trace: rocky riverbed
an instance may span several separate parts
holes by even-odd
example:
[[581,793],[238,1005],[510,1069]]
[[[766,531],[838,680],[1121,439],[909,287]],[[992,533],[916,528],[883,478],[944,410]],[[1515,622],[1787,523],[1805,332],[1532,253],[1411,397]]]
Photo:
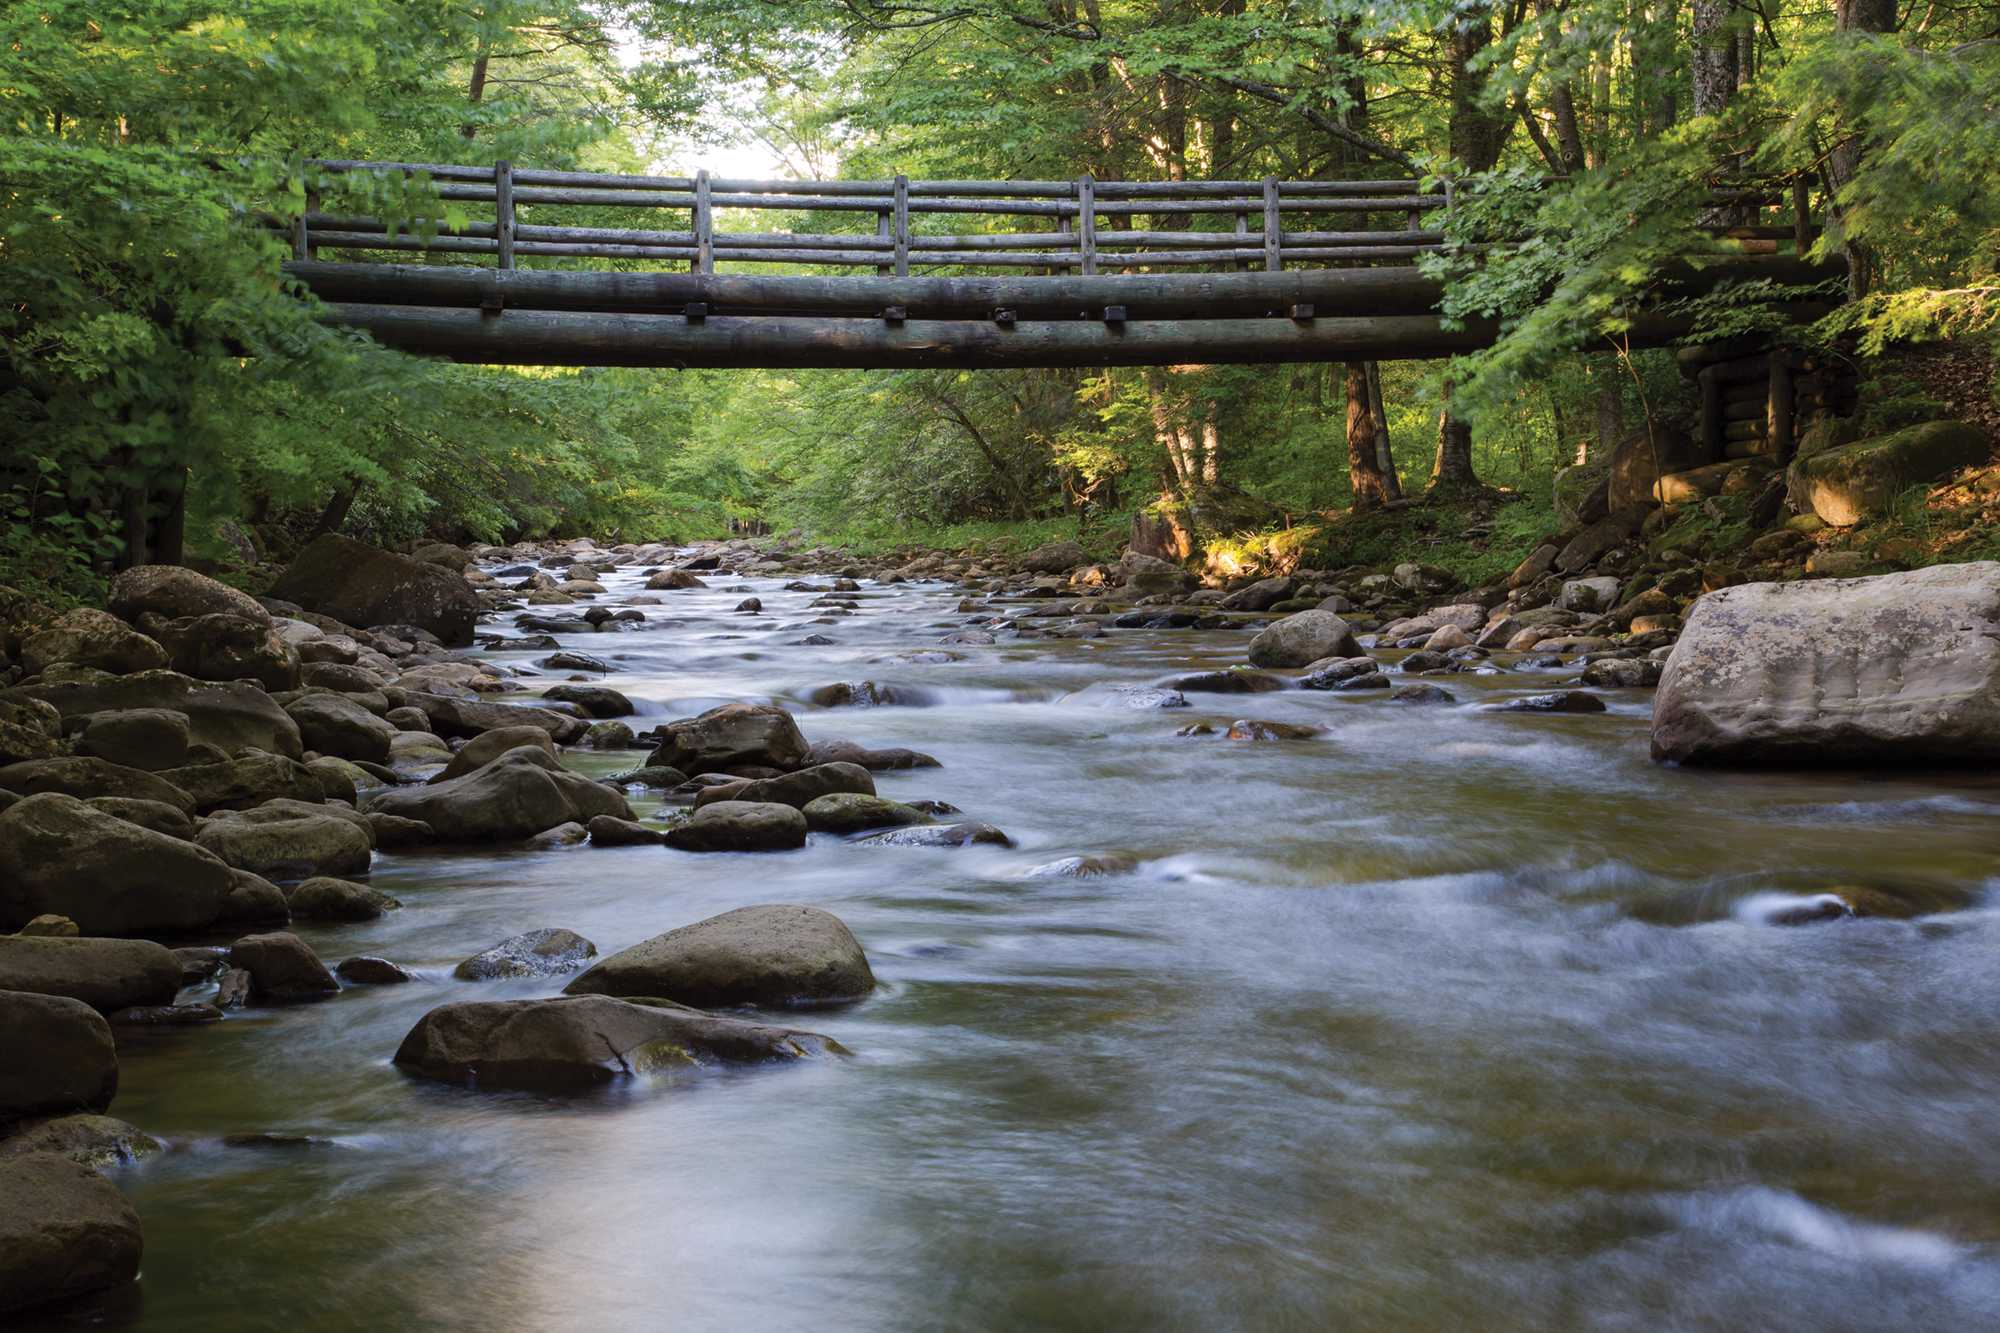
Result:
[[[1632,604],[1553,553],[1502,588],[1455,592],[1426,570],[1312,573],[1209,590],[1142,556],[1108,568],[1057,547],[1021,562],[857,563],[835,551],[431,548],[412,561],[333,543],[307,554],[261,603],[182,571],[125,575],[103,614],[4,607],[13,681],[0,700],[0,930],[0,1168],[0,1303],[21,1326],[192,1329],[255,1308],[302,1328],[1213,1325],[1967,1327],[2000,1317],[1992,1154],[1979,1111],[2000,1084],[1988,890],[2000,793],[1981,773],[1699,772],[1653,763],[1653,699],[1686,603]],[[1784,723],[1732,712],[1725,681],[1694,692],[1692,731],[1741,739]],[[1923,742],[1908,708],[1871,732],[1876,748]],[[1850,693],[1874,715],[1897,679],[1860,671]],[[1948,669],[1975,696],[1987,660],[1966,649]],[[1743,591],[1707,617],[1743,641]],[[1985,614],[1975,573],[1952,614]]]

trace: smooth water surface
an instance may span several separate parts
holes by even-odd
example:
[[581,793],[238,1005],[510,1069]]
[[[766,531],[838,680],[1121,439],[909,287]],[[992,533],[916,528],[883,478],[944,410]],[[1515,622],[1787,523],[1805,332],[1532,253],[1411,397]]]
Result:
[[[118,1115],[174,1143],[174,1152],[114,1173],[144,1218],[143,1281],[56,1324],[154,1330],[1295,1329],[1962,1329],[2000,1325],[2000,920],[1984,900],[2000,846],[2000,788],[1978,779],[1707,775],[1654,767],[1645,754],[1649,696],[1617,693],[1606,716],[1500,715],[1480,705],[1553,686],[1562,672],[1455,677],[1456,706],[1412,709],[1371,694],[1192,695],[1185,710],[1134,710],[1113,688],[1242,659],[1245,632],[1115,631],[1098,640],[1011,640],[929,663],[897,660],[968,624],[944,585],[866,586],[854,615],[814,624],[813,595],[723,574],[710,589],[664,593],[640,632],[563,637],[619,668],[604,681],[643,701],[639,729],[731,699],[785,701],[809,735],[928,750],[943,768],[877,775],[885,796],[942,798],[1014,835],[1016,848],[873,849],[818,836],[800,853],[699,856],[649,848],[379,854],[371,881],[405,905],[377,923],[296,928],[329,962],[366,951],[420,970],[417,985],[351,989],[320,1005],[247,1011],[211,1028],[122,1037]],[[851,1047],[853,1058],[676,1078],[578,1099],[480,1093],[405,1078],[389,1058],[420,1014],[446,1000],[555,994],[562,982],[460,984],[451,966],[502,937],[544,925],[577,929],[607,953],[729,908],[774,900],[814,903],[841,915],[864,943],[882,986],[866,1003],[793,1017]],[[1779,928],[1771,906],[1847,883],[1966,899],[1957,913]],[[864,679],[926,689],[929,706],[815,710],[801,701],[815,685]],[[1319,739],[1260,743],[1174,736],[1190,721],[1311,721]],[[1085,879],[1030,875],[1048,861],[1097,852],[1136,857],[1130,872]],[[317,1147],[223,1147],[238,1132],[318,1136]],[[571,763],[608,773],[640,758],[576,753]],[[635,595],[637,574],[614,576],[608,605]]]

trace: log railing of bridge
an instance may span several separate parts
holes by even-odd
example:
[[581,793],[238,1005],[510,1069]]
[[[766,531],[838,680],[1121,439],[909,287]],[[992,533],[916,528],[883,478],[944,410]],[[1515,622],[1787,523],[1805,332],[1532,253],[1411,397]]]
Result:
[[[328,320],[366,330],[387,344],[474,361],[691,366],[1101,365],[1447,355],[1491,343],[1490,324],[1448,327],[1435,315],[1441,288],[1411,262],[1447,244],[1425,216],[1454,208],[1454,187],[1412,180],[980,181],[763,181],[691,176],[626,176],[494,166],[326,161],[323,171],[427,178],[442,205],[483,214],[452,226],[323,213],[314,198],[292,227],[293,273],[328,304]],[[1739,221],[1723,229],[1743,255],[1733,273],[1802,283],[1828,274],[1778,251],[1788,241],[1802,255],[1814,236],[1804,190],[1758,183],[1710,192]],[[720,229],[718,213],[842,216],[859,224],[849,230]],[[1639,343],[1684,337],[1688,319],[1650,315],[1634,326]],[[322,262],[328,250],[452,259],[454,264]],[[617,210],[619,226],[574,226],[574,209]],[[1668,283],[1680,295],[1713,284],[1713,269]],[[633,226],[633,213],[666,212],[668,227]],[[562,208],[562,222],[526,222],[523,215]],[[741,272],[756,265],[787,265],[785,274]],[[522,261],[619,261],[607,267]],[[1765,210],[1789,206],[1791,217],[1765,221]]]
[[[1087,175],[1068,181],[913,180],[793,181],[614,175],[495,166],[324,161],[322,170],[428,174],[442,203],[490,205],[493,221],[476,220],[426,239],[373,218],[307,212],[294,231],[294,246],[302,260],[321,248],[494,256],[503,270],[524,257],[681,261],[698,273],[714,272],[718,262],[874,269],[879,276],[908,276],[914,267],[1026,268],[1087,275],[1114,270],[1202,267],[1276,272],[1301,264],[1405,262],[1444,247],[1445,233],[1422,226],[1425,214],[1452,207],[1450,184],[1426,190],[1421,180],[1209,180],[1149,182],[1099,181]],[[1721,229],[1751,253],[1775,253],[1781,239],[1809,246],[1812,222],[1804,204],[1768,187],[1714,190],[1714,202],[1745,208],[1795,205],[1785,225],[1736,225]],[[689,215],[685,230],[536,225],[519,219],[525,205],[661,210]],[[720,210],[872,216],[873,232],[718,231],[715,217]],[[1001,232],[924,231],[913,218],[1028,220],[1042,229]],[[1396,228],[1286,228],[1287,217],[1394,218]]]

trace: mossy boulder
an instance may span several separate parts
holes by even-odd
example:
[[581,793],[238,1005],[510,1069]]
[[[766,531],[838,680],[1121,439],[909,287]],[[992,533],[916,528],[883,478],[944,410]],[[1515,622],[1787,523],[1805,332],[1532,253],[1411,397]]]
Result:
[[271,590],[273,596],[351,625],[366,627],[397,624],[414,625],[431,632],[447,645],[467,646],[481,603],[463,577],[439,566],[379,549],[336,534],[324,534],[303,547]]
[[1832,526],[1851,526],[1886,512],[1901,493],[1913,487],[1939,481],[1960,468],[1990,461],[1994,444],[1983,431],[1961,422],[1939,420],[1892,433],[1822,450],[1795,461],[1786,476],[1790,506],[1801,512],[1810,511]]

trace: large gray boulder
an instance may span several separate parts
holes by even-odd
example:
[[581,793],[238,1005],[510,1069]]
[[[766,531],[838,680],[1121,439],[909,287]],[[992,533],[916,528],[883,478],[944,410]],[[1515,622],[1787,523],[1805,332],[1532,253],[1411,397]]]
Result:
[[481,603],[461,575],[335,534],[323,534],[301,550],[271,590],[272,596],[359,628],[409,623],[428,631],[450,646],[468,645]]
[[220,812],[210,817],[196,835],[196,844],[235,868],[268,877],[299,879],[314,876],[365,873],[373,855],[373,833],[365,818],[341,807],[278,799],[253,809]]
[[737,909],[655,937],[606,958],[570,983],[565,993],[660,997],[699,1007],[744,1005],[777,1006],[852,1001],[870,994],[876,983],[862,948],[843,922],[828,912],[805,905],[773,904]]
[[70,997],[106,1013],[133,1006],[171,1004],[181,985],[181,969],[171,950],[148,940],[0,935],[0,990]]
[[307,694],[295,700],[285,708],[298,727],[304,744],[312,750],[346,759],[386,763],[397,728],[345,695],[337,693]]
[[89,715],[84,730],[75,741],[78,753],[147,772],[184,766],[193,737],[187,715],[169,708],[122,709]]
[[213,745],[229,754],[247,746],[295,758],[302,752],[298,728],[266,691],[249,682],[204,683],[177,672],[162,670],[120,675],[84,668],[65,668],[60,672],[47,672],[42,679],[1,694],[0,698],[34,699],[53,705],[66,722],[80,716],[124,709],[165,708],[187,715],[193,740]]
[[26,760],[56,757],[64,752],[60,715],[53,707],[39,700],[28,698],[0,699],[0,765]]
[[222,913],[232,887],[230,868],[216,856],[192,843],[122,820],[68,795],[50,793],[24,798],[0,814],[0,930],[12,930],[38,915],[53,914],[69,917],[87,934],[119,935],[194,930],[210,924]]
[[95,1170],[56,1153],[36,1153],[0,1160],[0,1314],[76,1297],[128,1283],[137,1277],[143,1246],[138,1216],[116,1186]]
[[458,778],[476,771],[509,750],[520,748],[534,748],[553,760],[558,759],[558,751],[547,730],[532,726],[508,726],[485,732],[466,742],[453,756],[442,772],[429,779],[433,784]]
[[213,613],[171,622],[145,621],[146,627],[168,645],[173,669],[196,679],[207,681],[253,680],[266,690],[279,691],[297,688],[301,677],[301,663],[297,649],[280,635],[267,615],[260,620],[229,613]]
[[527,838],[564,823],[587,823],[592,816],[606,814],[629,820],[634,816],[622,794],[568,769],[536,748],[514,748],[464,777],[424,786],[389,789],[372,795],[366,805],[367,811],[423,821],[443,840],[510,840]]
[[160,802],[190,813],[196,808],[188,791],[167,777],[88,756],[64,756],[48,759],[23,761],[0,768],[0,789],[26,796],[48,793],[59,793],[82,798],[108,796]]
[[1167,595],[1188,591],[1199,582],[1192,573],[1172,562],[1129,549],[1121,556],[1119,570],[1127,589],[1138,596]]
[[395,1054],[395,1063],[412,1074],[491,1090],[520,1088],[554,1090],[582,1088],[665,1069],[702,1064],[736,1064],[791,1060],[840,1049],[818,1034],[719,1017],[664,1002],[635,1003],[592,994],[574,998],[454,1003],[432,1010],[416,1023]]
[[104,1110],[115,1095],[118,1078],[116,1053],[109,1025],[91,1006],[73,998],[0,990],[0,1124],[29,1116]]
[[104,611],[79,607],[63,614],[48,626],[27,638],[22,645],[21,662],[28,674],[37,675],[57,664],[72,664],[121,674],[165,667],[169,658],[164,647]]
[[1062,540],[1043,545],[1029,552],[1019,560],[1019,568],[1027,572],[1050,574],[1061,573],[1090,562],[1089,552],[1073,541]]
[[677,768],[686,773],[724,772],[741,767],[757,767],[789,771],[806,764],[809,747],[791,715],[777,706],[734,703],[714,708],[693,718],[677,720],[660,729],[660,740],[649,763]]
[[1708,594],[1696,602],[1659,682],[1652,732],[1652,754],[1657,760],[1716,765],[1897,765],[1988,764],[2000,758],[2000,562],[1976,562],[1864,578],[1739,585]]
[[154,614],[170,620],[219,613],[226,613],[268,625],[273,620],[269,612],[250,595],[181,565],[142,565],[121,571],[111,581],[107,604],[110,612],[135,623],[142,614]]
[[305,765],[292,758],[265,752],[248,751],[226,760],[166,770],[160,774],[188,793],[199,812],[250,807],[280,799],[314,803],[324,798],[324,785]]
[[1363,655],[1363,651],[1347,622],[1333,612],[1315,609],[1296,613],[1271,624],[1252,639],[1248,652],[1249,661],[1256,666],[1270,668],[1297,668],[1331,657],[1349,658]]

